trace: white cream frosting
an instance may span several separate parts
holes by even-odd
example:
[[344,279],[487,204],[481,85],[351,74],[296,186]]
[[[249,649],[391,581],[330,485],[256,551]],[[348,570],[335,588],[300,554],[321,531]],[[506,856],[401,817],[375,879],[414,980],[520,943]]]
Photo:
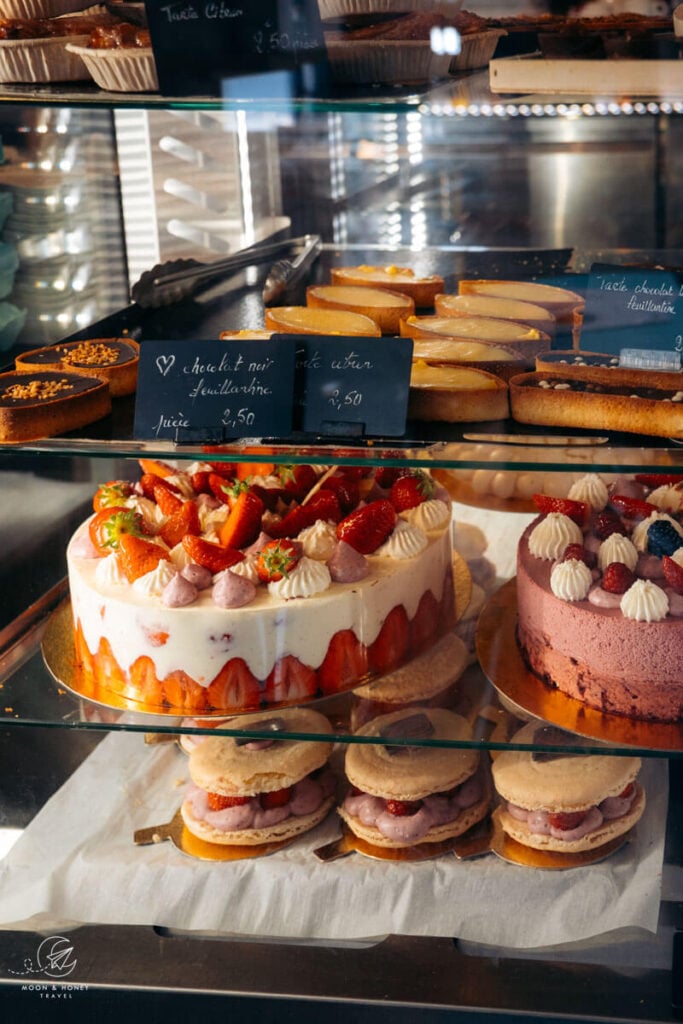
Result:
[[669,600],[664,590],[651,581],[639,579],[625,592],[620,603],[621,611],[626,618],[640,622],[657,622],[665,618],[669,609]]
[[400,514],[403,519],[425,532],[441,529],[449,521],[451,513],[449,506],[439,499],[429,499],[413,508],[404,511]]
[[576,559],[568,559],[564,562],[559,562],[553,567],[550,578],[550,585],[554,595],[562,600],[571,601],[576,601],[585,599],[593,583],[591,571],[584,562]]
[[650,526],[655,522],[661,520],[665,521],[671,524],[683,538],[683,529],[678,522],[665,512],[654,512],[635,526],[633,530],[631,538],[636,548],[639,552],[643,552],[647,551],[647,545],[648,541],[647,534]]
[[428,539],[424,531],[411,524],[399,519],[393,531],[387,539],[374,553],[380,556],[402,559],[414,558],[427,547]]
[[180,571],[192,562],[190,555],[181,543],[179,543],[170,550],[169,555],[174,565],[178,571]]
[[154,569],[136,579],[132,585],[134,590],[146,596],[160,597],[168,583],[173,579],[176,574],[177,570],[173,563],[165,559],[161,559]]
[[333,555],[337,542],[336,527],[332,523],[321,520],[317,520],[313,525],[302,530],[296,539],[302,544],[304,553],[307,557],[321,561],[326,561]]
[[172,474],[165,478],[166,482],[170,484],[176,488],[185,499],[194,498],[195,494],[191,481],[187,473],[183,472],[184,473]]
[[236,574],[250,580],[253,584],[258,585],[260,581],[257,566],[257,556],[253,554],[245,556],[245,559],[230,566],[230,570]]
[[598,566],[602,571],[610,564],[615,562],[624,564],[633,572],[638,560],[638,552],[634,544],[622,534],[614,533],[601,543],[598,552]]
[[212,508],[206,505],[198,505],[198,516],[202,533],[217,533],[226,521],[230,511],[227,505],[222,505],[216,508]]
[[573,483],[568,493],[570,499],[584,502],[590,505],[593,510],[601,511],[606,507],[608,500],[608,491],[606,485],[599,475],[588,474]]
[[95,572],[95,577],[99,585],[106,586],[115,586],[127,584],[128,580],[124,573],[117,552],[113,553],[99,560]]
[[140,513],[147,528],[155,533],[167,518],[156,503],[141,495],[133,495],[126,500],[125,506],[134,510]]
[[311,597],[328,589],[332,582],[329,570],[325,564],[319,561],[303,556],[298,563],[294,570],[280,580],[268,583],[268,591],[273,596],[285,600]]
[[650,492],[646,500],[661,509],[673,512],[679,511],[683,502],[683,493],[674,486],[664,485]]
[[562,513],[550,512],[542,519],[532,531],[529,537],[529,548],[532,556],[546,560],[556,560],[560,558],[569,544],[583,544],[583,534],[578,524]]

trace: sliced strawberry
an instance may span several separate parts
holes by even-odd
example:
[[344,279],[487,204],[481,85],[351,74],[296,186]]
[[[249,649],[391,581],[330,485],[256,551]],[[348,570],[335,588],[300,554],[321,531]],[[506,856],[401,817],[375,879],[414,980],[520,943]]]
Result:
[[602,589],[610,593],[619,594],[623,594],[632,586],[636,579],[635,575],[624,563],[614,562],[607,565],[603,573],[601,583]]
[[190,481],[195,494],[208,494],[212,493],[209,482],[209,479],[212,474],[207,470],[200,470],[190,475]]
[[260,707],[261,694],[258,681],[249,669],[245,661],[240,658],[232,658],[223,667],[206,689],[206,706],[214,710],[227,712],[256,710]]
[[142,655],[135,659],[128,670],[132,692],[131,696],[149,706],[160,709],[165,707],[163,687],[156,674],[154,663],[148,656]]
[[556,812],[548,814],[548,821],[551,827],[563,831],[569,831],[579,826],[586,816],[587,811],[578,811],[574,812]]
[[342,515],[346,515],[354,509],[358,504],[360,500],[360,489],[357,481],[345,475],[342,471],[326,479],[321,485],[321,490],[331,491],[336,496],[339,506]]
[[391,799],[386,801],[386,811],[391,815],[400,817],[407,816],[411,816],[417,813],[420,809],[422,805],[422,801],[406,801]]
[[221,545],[208,541],[201,537],[188,533],[183,536],[181,540],[183,547],[193,562],[204,567],[214,574],[218,573],[239,562],[244,560],[244,555],[236,549],[226,548]]
[[241,462],[234,465],[236,478],[239,480],[248,480],[254,476],[267,477],[273,474],[276,468],[274,463]]
[[632,518],[647,518],[654,512],[659,511],[656,506],[646,501],[624,495],[612,495],[609,500],[610,505],[619,512]]
[[367,652],[365,647],[357,638],[353,630],[347,629],[335,633],[331,640],[324,660],[318,671],[319,684],[324,694],[341,692],[362,681],[367,672]]
[[399,467],[378,467],[375,473],[375,481],[379,487],[386,489],[390,489],[396,480],[400,477],[410,472],[408,469]]
[[140,577],[154,570],[160,561],[164,560],[169,561],[168,557],[164,550],[157,544],[141,537],[130,534],[123,534],[120,539],[119,554],[122,569],[129,582],[133,582]]
[[119,507],[123,506],[126,500],[133,492],[133,486],[130,482],[123,480],[111,480],[104,484],[100,485],[93,498],[93,507],[96,512],[108,507],[116,506]]
[[410,622],[410,649],[413,654],[425,649],[433,639],[439,625],[440,605],[429,588],[422,596],[414,617]]
[[634,477],[636,481],[652,488],[657,488],[661,486],[674,486],[678,484],[683,484],[683,475],[677,474],[638,474]]
[[243,491],[239,495],[231,509],[229,516],[221,528],[219,534],[219,542],[226,548],[243,548],[252,543],[257,537],[261,529],[261,521],[264,510],[263,502],[255,495],[248,491]]
[[276,662],[271,672],[266,679],[261,699],[268,704],[290,704],[312,698],[318,692],[318,680],[316,671],[311,667],[303,663],[293,655],[286,655]]
[[197,535],[201,533],[201,526],[196,505],[191,499],[180,503],[179,511],[169,517],[159,530],[159,534],[166,544],[171,548],[176,546],[186,534]]
[[260,498],[265,508],[271,511],[275,511],[279,501],[283,494],[283,490],[278,487],[265,487],[259,484],[251,482],[247,484],[249,492]]
[[181,670],[177,670],[168,674],[163,681],[163,691],[166,704],[171,708],[187,712],[200,713],[207,710],[206,699],[206,688],[201,686],[186,673]]
[[301,547],[293,541],[285,538],[269,541],[259,552],[257,557],[256,566],[259,578],[265,582],[276,582],[289,575],[295,568],[301,557]]
[[394,528],[396,520],[396,514],[393,506],[389,500],[381,499],[355,510],[339,522],[337,529],[337,538],[349,544],[359,552],[366,555],[376,551],[387,538]]
[[284,491],[291,498],[301,503],[317,481],[318,475],[311,465],[280,465],[276,469]]
[[142,470],[143,474],[148,474],[163,478],[173,475],[176,471],[172,466],[159,460],[142,458],[138,460],[140,466]]
[[235,477],[236,469],[236,464],[231,462],[211,461],[207,463],[210,465],[213,472],[221,476],[231,479]]
[[409,637],[409,624],[406,612],[403,606],[399,605],[394,607],[385,620],[378,636],[368,650],[369,667],[374,673],[386,672],[396,667],[404,661],[408,651]]
[[152,501],[155,500],[154,493],[156,487],[162,487],[176,495],[180,495],[180,489],[174,484],[162,477],[149,473],[141,475],[139,485],[145,497]]
[[554,497],[543,494],[535,494],[531,496],[534,504],[539,511],[543,513],[559,513],[567,516],[581,526],[587,522],[590,510],[589,506],[586,502],[578,501],[571,499]]
[[179,494],[172,491],[167,487],[160,485],[156,485],[153,490],[154,500],[163,514],[167,516],[172,516],[179,512],[182,507],[183,501]]
[[103,509],[95,514],[89,525],[89,533],[91,541],[100,553],[106,555],[119,548],[122,536],[128,534],[142,537],[145,532],[142,515],[133,509],[123,507],[111,506]]
[[338,523],[341,518],[341,512],[336,495],[332,491],[320,489],[305,505],[298,505],[289,511],[280,521],[268,525],[268,534],[275,538],[294,538],[304,529],[312,525],[319,520],[328,521]]
[[679,565],[673,558],[667,555],[662,556],[662,569],[666,580],[669,586],[678,594],[683,594],[683,566]]
[[419,469],[409,475],[405,475],[398,478],[391,487],[390,500],[397,512],[404,511],[416,507],[423,502],[432,498],[435,492],[435,485],[432,479]]
[[264,810],[281,807],[287,804],[291,798],[292,794],[292,787],[286,787],[281,789],[273,791],[261,793],[259,797],[261,806]]
[[208,806],[211,811],[220,811],[229,808],[248,804],[253,798],[249,796],[229,796],[212,792],[207,792],[208,802]]
[[582,562],[590,568],[596,567],[597,559],[595,553],[589,550],[583,545],[578,543],[574,543],[567,546],[564,551],[561,560],[562,561],[574,560]]

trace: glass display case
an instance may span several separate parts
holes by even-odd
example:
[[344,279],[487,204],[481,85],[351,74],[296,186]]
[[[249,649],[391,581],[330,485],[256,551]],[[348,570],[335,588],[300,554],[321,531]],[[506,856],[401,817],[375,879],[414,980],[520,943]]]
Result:
[[[546,1019],[670,1021],[681,1011],[683,871],[681,713],[663,721],[603,711],[557,692],[531,672],[517,644],[517,548],[539,510],[531,494],[548,498],[542,508],[561,511],[573,484],[642,481],[641,499],[663,482],[680,491],[683,463],[680,438],[613,431],[527,427],[508,420],[449,423],[409,419],[403,437],[288,436],[230,439],[218,446],[139,439],[133,428],[135,395],[114,399],[111,415],[81,430],[2,446],[0,677],[0,999],[30,1019],[45,1019],[61,999],[69,1013],[175,1014],[188,1009],[266,1019],[276,1013],[317,1021],[323,1014],[374,1020],[500,1019],[528,1014]],[[486,69],[427,86],[340,90],[322,99],[240,96],[231,100],[104,93],[92,87],[5,87],[0,96],[0,195],[14,193],[2,239],[20,254],[8,299],[26,318],[2,350],[6,370],[22,352],[57,340],[119,337],[216,343],[220,333],[263,329],[266,263],[220,278],[177,302],[145,307],[128,299],[132,285],[154,264],[179,259],[212,260],[267,239],[320,235],[320,255],[285,300],[294,305],[342,264],[411,267],[417,276],[440,275],[451,294],[462,279],[523,279],[585,292],[592,265],[679,268],[682,94],[657,78],[648,95],[495,94]],[[313,682],[260,682],[256,703],[193,703],[188,696],[141,699],[141,690],[118,684],[114,655],[99,687],[79,674],[66,561],[66,548],[104,481],[207,472],[250,480],[313,465],[317,478],[366,480],[364,496],[379,473],[426,471],[451,509],[447,539],[448,608],[423,609],[428,639],[383,662],[361,629],[362,666],[338,686],[316,665]],[[381,751],[394,770],[407,755],[457,755],[487,767],[515,749],[533,765],[561,762],[565,772],[609,753],[621,767],[639,760],[647,808],[627,839],[577,865],[569,853],[514,856],[488,815],[429,855],[353,840],[334,811],[300,842],[251,854],[189,838],[178,815],[188,779],[188,753],[217,728],[240,748],[327,744],[341,802],[348,751]],[[415,681],[443,637],[456,636],[464,654],[446,705],[467,725],[461,734],[442,733],[432,724],[430,698],[388,702],[376,688],[392,672]],[[410,708],[403,731],[357,731],[363,697],[374,715]],[[291,659],[294,640],[272,619],[261,645]],[[305,642],[322,635],[333,612],[308,613]],[[288,727],[288,710],[300,706],[325,717],[308,719]],[[401,640],[418,635],[414,608],[398,630]],[[35,228],[19,214],[43,204]],[[574,345],[570,331],[555,338],[555,351]]]

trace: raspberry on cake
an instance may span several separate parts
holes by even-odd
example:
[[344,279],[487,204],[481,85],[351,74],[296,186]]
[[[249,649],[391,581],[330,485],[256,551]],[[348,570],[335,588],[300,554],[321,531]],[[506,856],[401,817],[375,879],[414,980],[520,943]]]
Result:
[[253,476],[239,463],[218,474],[211,463],[190,463],[183,469],[144,459],[142,479],[132,490],[126,481],[110,481],[95,493],[95,515],[77,530],[69,545],[67,556],[80,683],[89,696],[114,694],[151,707],[190,714],[250,711],[269,705],[297,703],[351,688],[401,665],[428,648],[454,623],[450,536],[451,507],[447,493],[426,474],[410,477],[411,498],[376,485],[372,476],[358,476],[353,468],[251,466]]
[[545,511],[525,531],[518,546],[516,590],[517,594],[518,640],[523,655],[532,672],[569,696],[599,710],[638,719],[672,722],[683,721],[683,601],[678,570],[683,566],[683,527],[679,517],[661,511],[643,498],[611,492],[607,507],[599,511],[573,499],[542,499],[537,502]]

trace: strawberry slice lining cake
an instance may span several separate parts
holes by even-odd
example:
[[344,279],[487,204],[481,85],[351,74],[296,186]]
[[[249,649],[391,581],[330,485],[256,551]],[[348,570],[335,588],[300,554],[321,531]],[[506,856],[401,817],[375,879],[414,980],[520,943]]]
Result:
[[454,619],[450,537],[451,506],[447,493],[422,470],[194,463],[182,469],[154,460],[141,460],[142,476],[136,484],[117,479],[100,486],[94,498],[94,515],[77,529],[67,549],[79,692],[106,703],[108,693],[144,704],[146,709],[208,714],[256,710],[263,707],[299,703],[352,688],[408,661],[451,627]]
[[517,564],[517,635],[523,657],[533,672],[564,693],[602,711],[637,719],[670,722],[683,722],[683,572],[682,477],[642,476],[630,481],[615,481],[610,490],[596,474],[575,482],[567,499],[533,496],[541,514],[527,529],[519,542]]

